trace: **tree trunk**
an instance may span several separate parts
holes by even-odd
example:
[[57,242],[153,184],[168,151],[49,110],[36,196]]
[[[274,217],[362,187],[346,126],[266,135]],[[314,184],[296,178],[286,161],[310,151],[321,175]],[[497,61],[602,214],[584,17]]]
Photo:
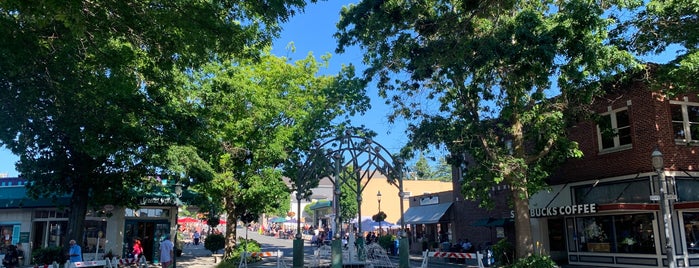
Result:
[[237,218],[234,212],[235,210],[235,203],[233,198],[225,198],[225,210],[227,215],[226,226],[225,252],[225,256],[230,256],[234,251],[237,244]]
[[63,241],[64,251],[68,252],[70,246],[69,241],[72,239],[76,240],[77,244],[84,248],[83,239],[85,220],[85,216],[87,212],[89,193],[89,191],[83,187],[77,186],[73,192],[71,198],[70,211],[68,220],[68,228],[65,241]]
[[527,189],[523,187],[513,187],[512,191],[514,204],[515,216],[516,254],[517,258],[523,258],[529,256],[534,252],[533,247],[531,228],[529,209],[529,198]]

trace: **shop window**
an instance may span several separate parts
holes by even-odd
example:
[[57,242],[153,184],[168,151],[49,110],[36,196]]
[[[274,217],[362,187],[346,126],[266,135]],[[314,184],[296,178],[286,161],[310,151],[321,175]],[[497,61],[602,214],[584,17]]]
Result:
[[105,237],[106,229],[106,221],[101,221],[85,220],[85,229],[83,243],[80,245],[83,245],[83,253],[104,253],[104,249],[106,241]]
[[699,104],[683,102],[671,102],[671,114],[673,131],[676,142],[689,143],[699,143]]
[[19,241],[19,233],[20,225],[0,225],[0,254],[5,254],[8,246],[15,244]]
[[676,193],[678,196],[678,200],[685,201],[699,201],[699,195],[696,190],[699,189],[699,182],[696,178],[680,177],[675,177],[676,189]]
[[67,225],[67,221],[34,221],[33,226],[33,243],[35,247],[40,247],[42,248],[50,246],[62,246],[66,243]]
[[604,216],[586,217],[576,217],[575,236],[574,241],[578,241],[578,245],[574,245],[582,252],[619,253],[642,254],[656,254],[654,235],[653,232],[653,215],[649,213],[643,214]]
[[655,243],[653,231],[653,219],[652,214],[634,214],[630,215],[622,215],[614,216],[614,227],[616,231],[615,236],[616,248],[617,248],[616,252],[625,253],[634,253],[653,254],[656,252],[655,247]]
[[128,217],[155,217],[160,218],[165,217],[169,217],[170,211],[169,209],[157,209],[153,208],[145,209],[138,209],[136,210],[127,208],[125,211],[125,216]]
[[630,148],[632,143],[631,138],[631,127],[627,108],[623,108],[618,110],[617,110],[601,115],[598,124],[598,135],[599,151],[605,151]]
[[634,181],[625,181],[601,184],[603,183],[586,185],[573,188],[576,204],[596,203],[598,204],[621,203],[647,203],[650,195],[650,183],[646,180],[636,180]]
[[683,212],[682,215],[684,224],[685,242],[686,246],[688,250],[688,253],[693,254],[699,254],[699,212]]

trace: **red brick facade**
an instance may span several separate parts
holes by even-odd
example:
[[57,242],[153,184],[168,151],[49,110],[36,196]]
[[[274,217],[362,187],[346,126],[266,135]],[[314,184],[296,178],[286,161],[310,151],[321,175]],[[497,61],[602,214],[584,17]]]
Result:
[[[636,82],[627,90],[613,94],[597,99],[593,105],[596,112],[601,113],[608,111],[608,107],[615,109],[623,107],[628,107],[631,130],[632,148],[611,152],[599,153],[598,131],[595,123],[591,121],[582,122],[569,130],[570,139],[577,141],[584,154],[582,158],[568,160],[551,179],[551,184],[558,184],[610,177],[652,171],[650,155],[656,147],[663,153],[666,166],[668,170],[698,170],[699,146],[676,143],[673,136],[669,99],[658,93],[650,91],[642,82]],[[671,99],[682,101],[685,97],[691,102],[698,102],[697,94],[686,94]]]

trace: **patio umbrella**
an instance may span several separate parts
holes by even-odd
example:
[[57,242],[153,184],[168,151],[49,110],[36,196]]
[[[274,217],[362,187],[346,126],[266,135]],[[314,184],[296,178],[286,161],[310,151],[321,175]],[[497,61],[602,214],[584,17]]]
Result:
[[189,217],[185,217],[181,218],[178,218],[177,223],[180,224],[196,223],[200,221],[199,220]]
[[285,218],[277,217],[273,218],[270,221],[274,223],[282,223],[288,221]]

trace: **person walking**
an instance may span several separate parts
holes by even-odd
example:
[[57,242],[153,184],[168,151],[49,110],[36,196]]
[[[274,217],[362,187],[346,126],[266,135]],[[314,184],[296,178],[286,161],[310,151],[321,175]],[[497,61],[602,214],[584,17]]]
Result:
[[161,241],[160,246],[160,262],[162,266],[162,268],[170,268],[168,267],[172,264],[174,257],[174,245],[172,241],[170,239],[170,234],[166,235],[163,241]]
[[68,256],[69,254],[69,259],[71,263],[79,262],[83,262],[81,247],[77,244],[75,240],[70,240],[69,242],[70,246]]
[[193,237],[194,245],[199,245],[200,240],[201,236],[201,235],[196,229],[192,236]]
[[134,259],[137,263],[143,252],[143,249],[142,244],[139,238],[134,238],[132,253]]
[[3,266],[7,268],[15,268],[19,266],[19,254],[15,245],[9,245],[2,261]]

